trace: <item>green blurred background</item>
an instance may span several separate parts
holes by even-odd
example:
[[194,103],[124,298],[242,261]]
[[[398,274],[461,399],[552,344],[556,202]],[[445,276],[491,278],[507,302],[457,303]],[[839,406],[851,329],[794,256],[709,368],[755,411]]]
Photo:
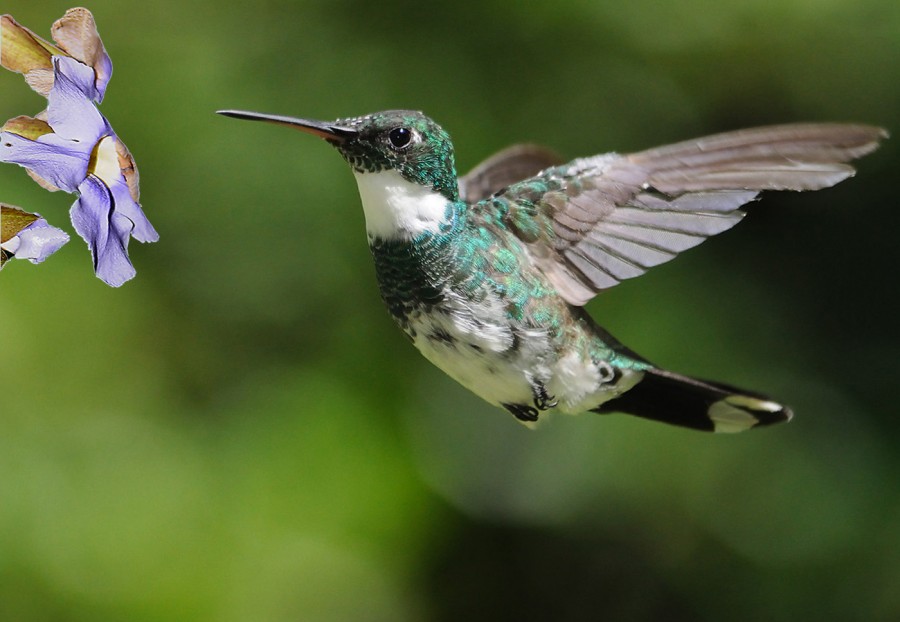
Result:
[[[892,0],[588,1],[526,5],[502,0],[454,3],[265,0],[247,3],[97,0],[90,5],[116,69],[102,110],[134,153],[142,174],[142,203],[161,235],[159,244],[130,247],[139,277],[115,291],[93,277],[86,247],[77,237],[41,267],[14,261],[0,275],[0,621],[683,620],[900,620],[900,458],[897,203],[898,139],[861,161],[857,177],[819,194],[768,196],[739,227],[591,302],[592,314],[628,345],[666,367],[766,391],[797,411],[790,425],[732,437],[705,435],[618,416],[559,418],[532,432],[473,397],[420,358],[380,306],[354,181],[337,154],[321,141],[284,129],[216,117],[218,108],[241,108],[326,119],[400,107],[425,110],[453,134],[460,171],[513,141],[535,141],[573,157],[613,150],[626,152],[722,130],[775,122],[842,120],[874,123],[900,133],[900,4]],[[71,233],[67,212],[72,196],[40,190],[15,166],[0,167],[1,199],[39,212]],[[19,0],[0,8],[45,37],[69,4]],[[3,73],[0,118],[38,112],[43,103],[15,74]]]

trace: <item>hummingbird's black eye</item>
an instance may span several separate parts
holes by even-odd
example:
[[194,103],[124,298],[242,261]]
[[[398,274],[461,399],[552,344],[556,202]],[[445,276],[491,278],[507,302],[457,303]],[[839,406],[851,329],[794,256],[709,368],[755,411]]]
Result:
[[399,150],[408,146],[412,142],[413,135],[410,129],[403,127],[398,127],[391,130],[388,135],[388,138],[392,147]]

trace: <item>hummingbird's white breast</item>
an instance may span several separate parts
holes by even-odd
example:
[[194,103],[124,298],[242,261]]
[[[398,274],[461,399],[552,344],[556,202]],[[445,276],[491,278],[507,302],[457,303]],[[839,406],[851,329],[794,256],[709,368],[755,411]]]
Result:
[[380,172],[362,173],[355,173],[361,200],[365,214],[367,231],[370,238],[393,239],[400,238],[409,239],[426,232],[437,232],[440,223],[446,219],[448,202],[446,198],[432,189],[406,180],[395,170],[385,170]]

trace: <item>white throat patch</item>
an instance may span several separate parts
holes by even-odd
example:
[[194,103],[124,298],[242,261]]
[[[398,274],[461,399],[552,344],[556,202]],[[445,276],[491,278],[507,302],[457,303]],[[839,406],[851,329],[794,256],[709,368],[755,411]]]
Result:
[[389,170],[373,173],[355,173],[360,196],[365,214],[367,231],[370,237],[378,237],[384,239],[409,238],[425,232],[437,232],[439,225],[446,218],[447,199],[437,192],[433,190],[406,180],[396,171]]

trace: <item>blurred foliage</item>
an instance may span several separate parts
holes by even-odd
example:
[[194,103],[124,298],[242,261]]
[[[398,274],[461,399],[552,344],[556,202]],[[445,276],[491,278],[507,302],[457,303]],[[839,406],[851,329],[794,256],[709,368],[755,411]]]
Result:
[[[900,620],[900,420],[895,403],[900,367],[897,290],[896,138],[861,163],[857,177],[827,192],[767,197],[741,226],[591,303],[591,312],[622,340],[662,365],[766,391],[795,407],[791,425],[733,437],[704,435],[621,417],[559,418],[532,433],[470,395],[420,358],[380,306],[354,183],[339,158],[322,142],[282,129],[216,117],[218,108],[242,108],[327,119],[398,107],[424,109],[454,134],[461,171],[512,141],[536,141],[573,157],[610,150],[629,151],[716,131],[773,122],[847,120],[900,128],[900,4],[889,0],[614,2],[590,0],[536,5],[490,0],[478,4],[275,0],[247,3],[96,1],[90,5],[116,68],[102,109],[138,158],[144,208],[163,238],[156,245],[131,244],[138,279],[115,291],[92,276],[87,248],[76,238],[42,266],[11,264],[0,280],[0,621],[301,620]],[[0,167],[1,198],[63,224],[72,197],[40,190],[15,166]],[[43,36],[69,4],[16,1],[1,8]],[[14,74],[2,74],[2,118],[39,111],[43,102]]]

